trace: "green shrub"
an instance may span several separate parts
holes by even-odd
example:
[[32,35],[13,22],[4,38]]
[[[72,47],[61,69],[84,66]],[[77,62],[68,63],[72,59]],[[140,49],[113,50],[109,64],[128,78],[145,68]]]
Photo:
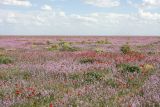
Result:
[[128,73],[129,72],[133,72],[131,73],[136,72],[138,73],[142,71],[141,70],[140,67],[136,66],[131,66],[127,68]]
[[27,72],[23,72],[22,75],[23,79],[28,80],[30,79],[32,75],[31,74],[30,72],[26,71]]
[[59,48],[59,46],[57,45],[52,45],[52,46],[48,48],[48,50],[53,51],[60,49]]
[[7,64],[12,63],[12,59],[9,57],[4,56],[0,56],[0,64]]
[[83,74],[85,80],[84,81],[88,83],[91,83],[102,79],[103,75],[104,76],[102,72],[97,72],[99,71],[95,72],[97,71],[93,72],[89,72],[85,74]]
[[76,51],[79,49],[75,47],[62,47],[61,46],[60,51],[72,51],[70,52]]
[[132,51],[131,50],[131,49],[128,43],[126,43],[126,44],[122,46],[120,50],[121,50],[122,53],[126,54]]
[[97,48],[95,50],[96,53],[103,53],[104,52],[103,49]]
[[56,50],[65,51],[75,51],[80,50],[76,47],[72,47],[70,42],[66,42],[62,41],[58,44],[53,45],[47,49],[50,51],[54,51]]
[[137,72],[137,73],[141,72],[141,70],[139,66],[127,64],[121,64],[116,66],[121,70],[119,71],[126,72],[132,72],[130,73]]
[[111,44],[111,42],[110,42],[106,39],[104,40],[100,40],[95,43],[99,44]]
[[70,45],[73,43],[67,42],[62,41],[59,43],[60,51],[77,51],[78,49],[79,48],[73,47]]
[[84,86],[88,84],[89,86],[89,84],[93,84],[104,80],[105,75],[108,73],[108,70],[95,70],[93,71],[81,72],[77,73],[69,74],[69,80],[70,80],[72,84],[71,85],[75,88],[79,88]]
[[65,47],[64,48],[66,47],[70,47],[72,43],[70,42],[60,41],[58,45],[61,47]]
[[82,64],[87,63],[92,63],[96,60],[94,58],[88,57],[84,57],[80,59],[80,63]]

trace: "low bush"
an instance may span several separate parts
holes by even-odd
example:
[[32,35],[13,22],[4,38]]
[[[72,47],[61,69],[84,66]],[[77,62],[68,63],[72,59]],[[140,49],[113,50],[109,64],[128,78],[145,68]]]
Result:
[[97,72],[99,71],[95,72],[89,72],[83,75],[85,80],[83,80],[87,83],[93,83],[94,81],[98,81],[102,79],[103,75],[104,76],[102,72]]
[[106,39],[104,40],[100,40],[95,43],[99,44],[111,44],[111,42],[110,42]]
[[26,71],[27,72],[24,72],[21,74],[24,80],[29,80],[31,77],[32,76],[30,72]]
[[77,47],[62,47],[61,46],[60,51],[71,51],[71,52],[79,50]]
[[70,45],[73,43],[67,42],[62,41],[59,43],[60,51],[77,51],[78,49],[79,48],[73,47]]
[[120,71],[125,72],[131,72],[132,73],[137,72],[137,73],[141,72],[141,70],[139,66],[127,64],[120,64],[116,66],[118,67]]
[[71,43],[69,42],[61,41],[61,43],[60,41],[58,45],[61,47],[65,47],[63,48],[67,47],[70,47],[71,45]]
[[76,81],[76,84],[74,84],[74,88],[75,86],[76,88],[87,84],[91,84],[102,80],[104,79],[106,73],[108,73],[108,69],[106,72],[106,70],[104,71],[99,70],[95,71],[92,71],[80,73],[76,73],[72,74],[69,75],[69,79],[72,81]]
[[141,69],[137,66],[128,66],[126,70],[129,72],[133,72],[131,73],[136,72],[138,73],[141,72]]
[[96,60],[94,58],[88,57],[84,57],[82,58],[81,58],[79,62],[82,64],[88,63],[92,63]]
[[122,53],[126,54],[131,52],[131,48],[129,44],[127,42],[126,44],[122,46],[120,50],[121,50]]
[[4,56],[0,56],[0,64],[7,64],[12,63],[12,59],[10,57]]
[[95,50],[96,53],[103,53],[105,51],[103,49],[97,48]]
[[48,50],[53,51],[60,49],[59,48],[59,46],[57,45],[52,45],[52,46],[48,48]]
[[64,51],[75,51],[80,50],[78,48],[74,47],[71,46],[71,43],[62,41],[58,44],[53,45],[49,48],[48,49],[48,50],[53,51],[57,50]]

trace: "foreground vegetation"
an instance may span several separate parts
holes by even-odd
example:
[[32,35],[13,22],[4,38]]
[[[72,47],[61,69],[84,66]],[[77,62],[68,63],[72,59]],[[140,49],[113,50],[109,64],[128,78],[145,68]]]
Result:
[[[17,48],[13,50],[8,50],[5,48],[0,50],[0,107],[69,107],[129,107],[138,107],[142,106],[147,107],[159,107],[160,100],[159,96],[160,82],[160,62],[158,50],[154,50],[154,53],[152,54],[142,51],[144,47],[137,46],[125,42],[118,47],[118,51],[111,52],[107,51],[99,46],[103,46],[108,48],[112,46],[112,45],[116,48],[113,41],[110,42],[107,38],[103,40],[93,41],[89,41],[77,42],[70,42],[59,40],[56,42],[48,41],[47,39],[46,43],[35,43],[28,45],[32,47],[28,49],[21,48]],[[152,47],[160,45],[158,42],[157,44]],[[83,44],[83,47],[79,46]]]

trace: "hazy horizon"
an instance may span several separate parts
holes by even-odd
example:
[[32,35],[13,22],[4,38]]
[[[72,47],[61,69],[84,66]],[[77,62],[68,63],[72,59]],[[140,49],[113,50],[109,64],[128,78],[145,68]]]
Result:
[[47,35],[37,35],[39,34],[31,35],[22,35],[24,34],[15,35],[9,34],[11,35],[1,35],[0,33],[0,37],[44,37],[42,36],[47,37],[82,37],[80,36],[85,37],[159,37],[160,35],[82,35],[84,34],[80,35],[73,35],[75,34],[71,35],[51,35],[53,34]]

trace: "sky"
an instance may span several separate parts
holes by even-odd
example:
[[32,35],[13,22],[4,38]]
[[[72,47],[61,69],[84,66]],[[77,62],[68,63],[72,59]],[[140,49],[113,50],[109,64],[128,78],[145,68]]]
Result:
[[144,35],[149,36],[156,35],[160,35],[160,0],[0,0],[0,35]]

